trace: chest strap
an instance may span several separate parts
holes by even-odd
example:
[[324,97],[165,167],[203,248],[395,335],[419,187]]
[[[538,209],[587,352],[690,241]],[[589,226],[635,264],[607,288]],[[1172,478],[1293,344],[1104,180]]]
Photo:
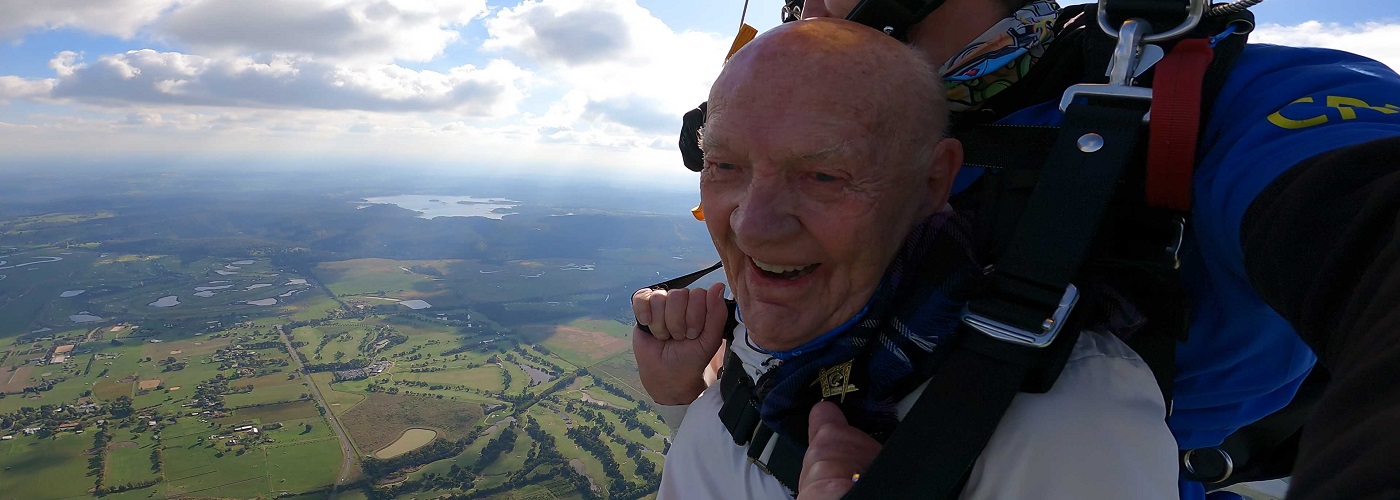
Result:
[[750,461],[775,478],[785,487],[796,494],[805,449],[789,439],[777,434],[761,420],[757,401],[753,393],[753,382],[743,369],[742,362],[731,348],[727,353],[720,379],[721,394],[724,400],[719,416],[737,446],[748,446],[747,455]]

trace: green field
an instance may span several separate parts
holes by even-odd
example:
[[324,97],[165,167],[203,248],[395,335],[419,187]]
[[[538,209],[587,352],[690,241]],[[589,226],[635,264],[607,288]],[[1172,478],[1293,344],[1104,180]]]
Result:
[[420,264],[412,261],[399,261],[383,259],[359,259],[347,261],[321,263],[313,270],[316,277],[326,283],[331,292],[340,297],[363,295],[396,295],[406,292],[414,292],[417,285],[433,283],[430,277],[402,270],[404,268]]
[[333,376],[329,373],[318,373],[310,375],[319,389],[322,396],[330,407],[331,411],[338,416],[349,410],[365,399],[365,395],[334,390],[330,382]]
[[231,416],[219,420],[228,422],[255,421],[265,424],[320,417],[314,403],[307,401],[297,401],[287,403],[271,404],[255,407],[241,408],[233,412]]
[[626,351],[630,348],[630,328],[611,320],[581,319],[566,325],[538,325],[521,329],[523,338],[528,342],[542,344],[563,361],[577,367],[587,367]]
[[151,456],[157,444],[154,440],[144,439],[137,441],[117,441],[108,445],[106,465],[107,469],[105,484],[109,487],[153,479],[157,478],[157,471],[152,468]]
[[11,441],[0,441],[0,498],[21,500],[83,496],[94,486],[95,477],[88,475],[88,450],[93,446],[93,433],[80,434],[62,433],[50,438],[40,438],[21,434]]
[[306,294],[296,304],[284,306],[283,310],[290,314],[290,318],[295,321],[306,321],[328,317],[334,311],[340,309],[340,305],[332,299],[320,293],[319,289],[315,294]]
[[287,445],[276,445],[265,448],[268,478],[272,492],[277,493],[285,492],[296,493],[310,491],[333,483],[338,475],[342,457],[337,439],[333,437]]

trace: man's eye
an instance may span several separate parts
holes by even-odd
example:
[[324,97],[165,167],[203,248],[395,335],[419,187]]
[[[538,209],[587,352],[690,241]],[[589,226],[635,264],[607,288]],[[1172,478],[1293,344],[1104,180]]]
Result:
[[828,182],[833,182],[838,180],[838,178],[832,175],[823,173],[815,173],[813,177],[816,180],[823,183]]
[[738,167],[731,163],[717,162],[706,162],[707,167],[711,168],[715,170],[727,171],[734,170]]

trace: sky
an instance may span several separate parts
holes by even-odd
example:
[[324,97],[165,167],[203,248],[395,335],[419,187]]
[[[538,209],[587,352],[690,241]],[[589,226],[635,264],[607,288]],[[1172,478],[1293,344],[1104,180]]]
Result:
[[[675,146],[681,115],[704,99],[740,22],[742,0],[0,0],[0,150],[5,162],[57,168],[78,164],[149,162],[188,166],[257,163],[263,166],[332,169],[349,165],[501,175],[606,176],[674,186],[695,183],[694,175],[682,167]],[[1261,24],[1252,41],[1338,48],[1363,54],[1400,69],[1400,18],[1387,0],[1268,0],[1254,9]],[[779,23],[781,0],[751,0],[748,22],[763,31]]]

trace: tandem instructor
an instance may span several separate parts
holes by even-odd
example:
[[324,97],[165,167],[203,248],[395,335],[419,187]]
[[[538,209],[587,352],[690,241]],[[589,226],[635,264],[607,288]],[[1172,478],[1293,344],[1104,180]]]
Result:
[[[960,143],[943,137],[948,111],[940,78],[919,53],[866,26],[839,20],[814,20],[783,25],[761,36],[734,56],[712,87],[703,141],[705,160],[700,187],[707,227],[722,261],[738,308],[721,383],[707,384],[700,374],[721,346],[730,314],[723,299],[724,287],[637,292],[633,301],[635,315],[652,333],[634,330],[634,350],[647,392],[670,413],[684,413],[665,463],[659,498],[836,498],[852,486],[889,438],[942,359],[944,347],[957,330],[962,290],[981,273],[970,252],[967,223],[947,206],[952,181],[963,159]],[[1042,394],[1018,393],[972,470],[961,498],[1176,498],[1176,445],[1162,417],[1167,411],[1150,369],[1126,346],[1090,318],[1052,389]]]

